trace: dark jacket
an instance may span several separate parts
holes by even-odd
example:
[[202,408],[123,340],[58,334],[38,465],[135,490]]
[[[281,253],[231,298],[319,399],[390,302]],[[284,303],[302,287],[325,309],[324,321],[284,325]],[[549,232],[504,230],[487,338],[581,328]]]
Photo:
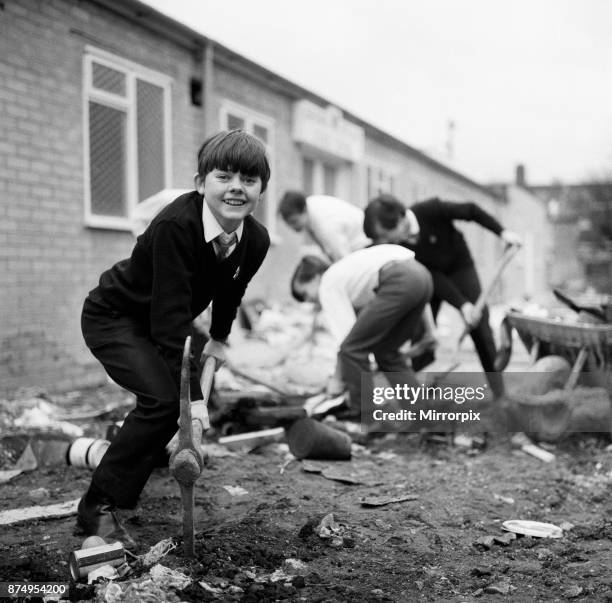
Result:
[[[152,340],[158,345],[178,385],[180,380],[180,369],[185,338],[190,334],[192,321],[212,303],[211,337],[221,341],[227,337],[248,283],[259,268],[268,250],[270,241],[267,229],[250,216],[245,219],[242,237],[232,254],[226,260],[218,261],[212,243],[205,243],[202,219],[203,197],[195,190],[177,198],[157,215],[143,234],[139,236],[130,258],[122,260],[101,275],[98,287],[89,294],[93,301],[100,297],[116,311],[129,316],[148,327]],[[197,380],[192,373],[191,395],[201,394]]]
[[497,220],[474,203],[470,202],[459,203],[443,201],[437,198],[433,198],[414,204],[410,208],[416,216],[420,227],[419,243],[409,248],[414,250],[416,259],[431,271],[434,282],[434,295],[458,308],[467,300],[446,277],[456,271],[474,265],[473,259],[463,235],[453,224],[454,220],[474,221],[498,235],[504,230]]

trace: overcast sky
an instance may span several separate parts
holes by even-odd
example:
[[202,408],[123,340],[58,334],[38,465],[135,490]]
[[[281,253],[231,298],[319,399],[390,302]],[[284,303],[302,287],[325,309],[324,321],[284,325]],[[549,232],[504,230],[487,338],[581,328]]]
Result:
[[[145,0],[151,6],[275,72],[307,88],[481,182],[512,180],[516,163],[524,163],[530,184],[548,184],[554,177],[566,182],[577,182],[612,169],[612,0]],[[453,155],[449,161],[447,149],[449,122],[454,122]]]

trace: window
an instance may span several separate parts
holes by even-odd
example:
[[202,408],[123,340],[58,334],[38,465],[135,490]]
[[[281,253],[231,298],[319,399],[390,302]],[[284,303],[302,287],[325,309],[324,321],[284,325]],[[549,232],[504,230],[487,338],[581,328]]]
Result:
[[344,189],[340,190],[341,185],[344,184],[342,179],[341,168],[339,164],[327,163],[322,160],[311,157],[303,157],[302,162],[302,189],[306,195],[320,194],[334,196],[341,196]]
[[378,195],[383,193],[392,194],[394,193],[395,178],[392,171],[379,165],[367,165],[367,198],[370,200]]
[[85,218],[87,225],[130,230],[130,215],[138,202],[169,186],[171,178],[171,157],[170,78],[104,51],[88,47],[84,59]]
[[265,146],[272,173],[269,183],[262,199],[253,215],[259,221],[266,225],[273,241],[277,235],[277,197],[274,174],[274,120],[268,116],[260,114],[234,102],[225,99],[222,104],[220,115],[220,124],[222,129],[232,129],[241,128],[258,138]]

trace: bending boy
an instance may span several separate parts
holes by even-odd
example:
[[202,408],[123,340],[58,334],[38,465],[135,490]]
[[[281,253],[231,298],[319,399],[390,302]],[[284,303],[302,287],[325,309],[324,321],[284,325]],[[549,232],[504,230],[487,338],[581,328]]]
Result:
[[289,227],[297,232],[305,231],[322,252],[323,256],[333,262],[338,260],[353,251],[366,247],[370,242],[363,231],[363,210],[339,198],[326,195],[313,195],[306,197],[303,193],[296,191],[287,191],[280,201],[278,211],[282,218]]
[[[254,137],[241,130],[218,133],[205,141],[198,153],[198,171],[195,177],[196,190],[180,196],[161,211],[137,240],[130,258],[122,260],[101,275],[98,286],[89,293],[82,311],[82,331],[88,346],[113,380],[136,395],[136,408],[130,412],[92,476],[91,485],[79,503],[77,524],[86,534],[118,539],[127,544],[134,544],[119,520],[116,508],[133,508],[158,459],[177,428],[182,350],[194,319],[212,302],[211,336],[201,356],[214,356],[219,367],[225,356],[225,342],[248,283],[260,267],[269,247],[269,237],[265,228],[251,217],[269,180],[270,170],[263,145]],[[191,400],[202,399],[196,358],[191,367]]]
[[358,415],[361,402],[362,373],[366,388],[371,394],[372,382],[369,360],[370,352],[375,357],[379,370],[386,373],[391,385],[402,384],[416,385],[414,374],[399,349],[408,339],[413,340],[423,316],[427,317],[428,335],[432,340],[433,321],[430,317],[428,303],[432,293],[432,282],[428,271],[415,260],[412,252],[398,245],[378,245],[353,252],[331,266],[316,256],[307,256],[302,259],[292,278],[292,294],[299,301],[319,301],[338,347],[336,372],[328,384],[328,393],[335,394],[348,389],[351,415]]

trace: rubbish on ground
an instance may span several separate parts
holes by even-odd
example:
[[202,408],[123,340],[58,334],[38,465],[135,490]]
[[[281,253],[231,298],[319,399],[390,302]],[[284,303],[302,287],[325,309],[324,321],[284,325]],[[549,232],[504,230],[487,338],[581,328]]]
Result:
[[118,573],[115,568],[111,565],[102,565],[104,566],[97,567],[87,574],[87,580],[88,584],[91,584],[100,578],[107,580],[114,580],[120,577]]
[[0,512],[0,525],[8,525],[24,521],[35,519],[51,519],[70,516],[76,514],[78,504],[80,499],[78,498],[73,500],[44,506],[33,506],[22,508],[8,510]]
[[331,513],[323,517],[323,518],[314,531],[317,536],[324,540],[328,541],[330,546],[337,548],[344,546],[344,534],[346,530],[335,520],[333,513]]
[[172,538],[168,538],[158,542],[150,548],[148,552],[141,557],[142,564],[146,567],[150,566],[158,562],[162,558],[177,547],[176,544]]
[[101,536],[93,535],[86,538],[81,545],[81,549],[86,549],[105,545],[106,541]]
[[198,582],[199,586],[201,587],[207,592],[213,595],[222,595],[224,591],[220,588],[214,587],[203,581],[199,581],[201,582]]
[[494,539],[495,543],[499,544],[503,546],[508,546],[512,541],[516,540],[517,536],[515,532],[509,531],[500,536],[495,536]]
[[513,588],[509,583],[505,582],[499,582],[501,583],[496,583],[488,585],[484,588],[484,592],[488,594],[496,594],[507,595]]
[[510,497],[508,497],[497,494],[493,494],[494,499],[503,502],[507,504],[514,504],[515,502],[514,498]]
[[248,492],[247,490],[239,486],[235,486],[227,485],[222,487],[232,496],[243,496],[249,493]]
[[575,598],[581,596],[583,592],[583,588],[578,585],[572,585],[570,586],[564,590],[562,594],[563,596],[570,599]]
[[173,570],[160,564],[155,564],[150,570],[150,575],[154,583],[160,586],[171,588],[175,588],[181,590],[191,583],[191,579],[183,573]]
[[510,520],[502,523],[502,529],[519,534],[535,537],[544,538],[561,538],[563,535],[563,530],[559,527],[553,524],[546,523],[528,520]]
[[351,438],[345,433],[313,419],[309,418],[296,420],[287,431],[287,440],[289,448],[296,458],[340,460],[347,460],[351,458]]
[[375,486],[380,484],[380,480],[375,477],[372,471],[365,469],[358,469],[352,462],[341,461],[331,464],[313,460],[304,460],[302,463],[302,468],[305,472],[319,474],[327,479],[353,485],[360,485]]
[[56,418],[60,413],[59,407],[51,404],[41,399],[35,399],[36,404],[28,408],[18,417],[14,419],[13,425],[22,428],[35,428],[48,431],[59,431],[73,437],[79,437],[83,435],[84,429],[66,421],[61,421]]
[[118,603],[123,600],[123,591],[120,585],[114,582],[110,582],[102,585],[102,589],[98,592],[99,600],[101,600],[105,603]]
[[265,444],[273,442],[277,442],[283,439],[285,435],[285,430],[281,427],[266,429],[253,432],[249,432],[228,436],[224,436],[218,439],[219,444],[230,449],[237,449],[246,448],[250,450]]
[[42,500],[49,497],[50,493],[48,489],[43,487],[39,487],[28,492],[28,498],[35,500]]
[[511,444],[522,451],[544,462],[550,462],[554,461],[556,457],[553,453],[547,451],[532,443],[530,439],[523,433],[519,432],[514,435],[511,439]]
[[30,444],[28,443],[24,450],[12,469],[0,471],[0,484],[5,483],[22,473],[35,470],[38,466],[38,462],[33,452]]
[[562,521],[559,525],[559,526],[564,532],[569,531],[575,527],[574,524],[571,523],[566,521]]
[[490,535],[479,537],[472,545],[478,548],[480,547],[487,550],[491,548],[495,541],[495,537]]
[[331,398],[325,393],[320,393],[307,399],[303,405],[303,408],[308,416],[321,416],[329,412],[335,408],[341,407],[345,403],[347,396],[346,392]]
[[406,495],[402,496],[393,497],[383,496],[373,496],[361,499],[361,505],[365,507],[377,507],[384,506],[389,504],[398,503],[409,501],[414,501],[419,499],[419,496],[415,495]]
[[23,470],[17,469],[13,469],[9,470],[0,470],[0,484],[6,483],[15,477],[23,473]]
[[84,437],[79,437],[70,446],[68,450],[67,457],[68,464],[74,467],[95,469],[98,465],[110,445],[109,440]]
[[105,544],[89,548],[72,551],[69,556],[69,567],[72,578],[76,581],[89,576],[94,570],[107,566],[114,568],[126,563],[125,551],[121,542],[115,542],[110,544]]

